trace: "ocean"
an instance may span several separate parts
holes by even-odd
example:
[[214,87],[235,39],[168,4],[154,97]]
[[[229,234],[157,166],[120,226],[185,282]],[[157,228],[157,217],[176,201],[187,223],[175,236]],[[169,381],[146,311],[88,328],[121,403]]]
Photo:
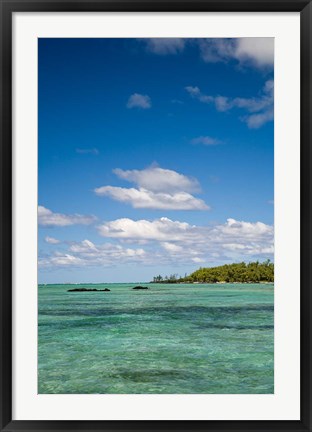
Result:
[[[137,291],[132,289],[136,284],[123,284],[38,285],[38,393],[43,394],[265,394],[274,393],[274,285],[269,284],[143,284],[148,290]],[[110,292],[70,292],[66,290],[80,287],[101,289],[110,288]]]

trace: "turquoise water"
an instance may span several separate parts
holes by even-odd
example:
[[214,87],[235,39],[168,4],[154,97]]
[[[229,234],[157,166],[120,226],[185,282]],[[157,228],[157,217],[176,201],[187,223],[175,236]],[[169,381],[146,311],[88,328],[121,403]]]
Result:
[[274,393],[273,285],[242,285],[238,284],[216,285],[201,284],[183,285],[148,284],[150,289],[146,291],[133,291],[134,284],[112,284],[90,285],[84,284],[80,286],[101,289],[109,287],[111,292],[70,293],[66,291],[79,285],[39,285],[39,344],[38,349],[39,393],[69,393],[88,394],[99,393],[117,394],[150,393],[175,394],[210,393],[217,394]]

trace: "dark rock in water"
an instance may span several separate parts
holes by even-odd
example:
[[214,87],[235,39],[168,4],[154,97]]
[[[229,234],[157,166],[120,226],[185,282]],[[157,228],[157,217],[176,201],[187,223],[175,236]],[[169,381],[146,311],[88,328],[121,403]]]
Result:
[[136,290],[146,290],[149,288],[147,287],[140,286],[136,286],[131,289]]
[[107,288],[106,288],[102,290],[96,289],[80,288],[74,288],[76,289],[71,289],[67,291],[70,292],[106,292],[111,290]]

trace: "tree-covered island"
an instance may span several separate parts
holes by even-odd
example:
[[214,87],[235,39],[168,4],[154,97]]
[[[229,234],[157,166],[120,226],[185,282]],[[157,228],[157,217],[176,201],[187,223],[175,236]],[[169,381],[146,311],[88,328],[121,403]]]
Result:
[[265,283],[274,282],[274,264],[268,260],[261,263],[259,261],[247,263],[243,262],[239,263],[227,264],[221,266],[206,268],[200,268],[189,275],[181,277],[176,274],[171,274],[173,275],[163,277],[160,275],[154,277],[152,282],[155,283],[236,283]]

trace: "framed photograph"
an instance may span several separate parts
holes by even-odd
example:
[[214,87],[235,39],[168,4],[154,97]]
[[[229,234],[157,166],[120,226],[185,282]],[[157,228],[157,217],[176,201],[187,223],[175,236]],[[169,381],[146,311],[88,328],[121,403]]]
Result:
[[214,1],[194,2],[28,1],[18,2],[1,0],[2,115],[1,120],[1,426],[2,431],[41,430],[186,430],[311,431],[310,306],[311,188],[311,5],[310,1]]

